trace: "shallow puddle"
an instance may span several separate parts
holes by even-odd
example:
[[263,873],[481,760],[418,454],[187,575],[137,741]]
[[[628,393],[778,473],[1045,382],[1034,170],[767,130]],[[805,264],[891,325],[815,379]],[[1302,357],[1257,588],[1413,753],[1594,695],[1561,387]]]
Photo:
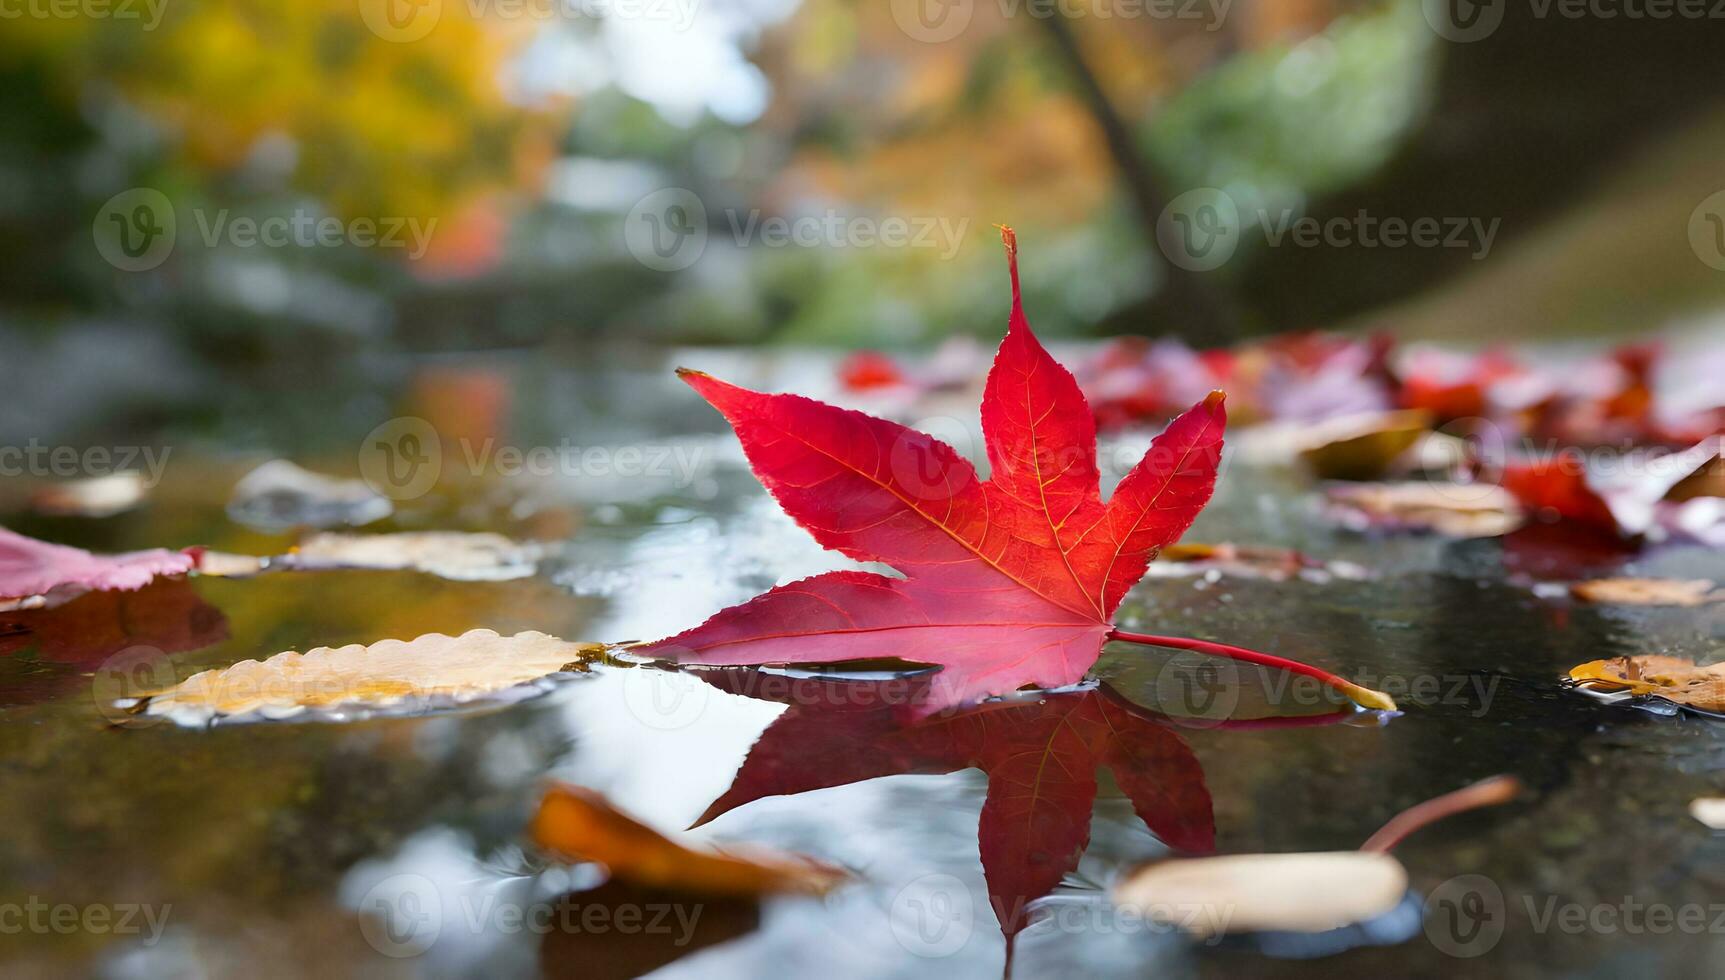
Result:
[[[1686,813],[1691,798],[1720,794],[1725,732],[1716,721],[1599,703],[1559,683],[1575,663],[1646,651],[1713,658],[1725,633],[1725,609],[1603,609],[1538,596],[1534,583],[1586,572],[1588,560],[1540,540],[1368,539],[1327,530],[1310,485],[1289,474],[1231,464],[1189,539],[1283,546],[1365,568],[1367,578],[1278,582],[1209,576],[1146,578],[1121,608],[1120,626],[1227,641],[1311,662],[1398,697],[1399,717],[1346,711],[1321,689],[1286,676],[1116,643],[1095,670],[1099,685],[996,705],[978,732],[1037,736],[1050,719],[1098,718],[1159,748],[1155,763],[1096,765],[1096,799],[1081,860],[1050,897],[1014,892],[1021,880],[984,873],[983,855],[1056,865],[1068,857],[1033,824],[978,838],[988,781],[965,734],[906,736],[867,717],[911,682],[876,676],[843,682],[600,665],[534,699],[356,723],[114,724],[103,663],[140,644],[165,650],[178,677],[277,652],[483,627],[612,642],[665,636],[774,584],[843,565],[781,515],[748,473],[718,418],[660,370],[597,372],[504,361],[442,371],[495,385],[509,408],[496,423],[465,417],[434,389],[402,404],[467,439],[445,451],[440,487],[367,530],[488,529],[556,545],[532,579],[460,583],[411,572],[338,571],[163,582],[131,594],[91,594],[58,609],[58,637],[0,660],[0,904],[50,924],[6,941],[19,973],[87,971],[118,977],[218,975],[634,976],[1001,976],[1007,951],[1002,923],[1034,901],[1012,952],[1016,976],[1716,976],[1725,970],[1725,845]],[[1349,850],[1406,806],[1499,771],[1519,775],[1531,790],[1520,802],[1431,826],[1397,849],[1426,908],[1413,939],[1312,960],[1272,958],[1253,945],[1197,943],[1109,908],[1105,889],[1121,872],[1209,829],[1219,852]],[[599,884],[591,869],[548,868],[524,847],[523,828],[548,776],[591,787],[662,831],[681,832],[727,793],[759,739],[751,765],[799,769],[763,786],[809,790],[743,801],[690,833],[688,840],[762,843],[848,867],[857,879],[824,899],[704,900]],[[391,415],[371,396],[336,400],[327,431],[275,431],[266,406],[249,406],[210,435],[163,434],[175,448],[161,485],[143,510],[99,521],[7,514],[6,527],[97,550],[200,544],[244,554],[281,553],[292,538],[239,528],[222,512],[229,487],[270,449],[325,472],[352,476],[362,436]],[[1725,556],[1676,548],[1632,559],[1626,573],[1725,578]],[[747,372],[725,355],[694,354],[787,388],[814,377],[798,355]],[[1133,804],[1161,792],[1160,837]],[[960,413],[928,427],[971,425]]]

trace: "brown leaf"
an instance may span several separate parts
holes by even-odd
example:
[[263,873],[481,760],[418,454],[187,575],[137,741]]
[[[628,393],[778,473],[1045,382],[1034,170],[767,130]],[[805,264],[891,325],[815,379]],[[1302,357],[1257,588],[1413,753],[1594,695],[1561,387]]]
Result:
[[1689,811],[1692,817],[1713,830],[1725,830],[1725,798],[1717,797],[1701,797],[1690,802]]
[[1500,487],[1482,484],[1420,482],[1335,485],[1326,489],[1335,513],[1346,526],[1359,530],[1373,529],[1431,531],[1454,537],[1491,537],[1505,534],[1521,526],[1523,519],[1516,501]]
[[49,485],[37,490],[31,497],[31,508],[40,513],[58,516],[100,517],[112,516],[132,509],[144,500],[146,489],[144,477],[139,472],[127,470],[100,476]]
[[596,791],[559,782],[548,789],[531,824],[530,835],[538,846],[564,860],[602,863],[616,877],[641,886],[725,896],[756,896],[779,893],[822,895],[849,876],[842,870],[807,857],[763,850],[693,850],[671,840],[619,810]]
[[518,543],[500,534],[433,531],[364,535],[320,532],[305,539],[280,562],[284,567],[312,570],[355,568],[386,570],[415,570],[457,581],[502,581],[533,575],[542,550],[536,545]]
[[1342,417],[1308,428],[1301,438],[1305,446],[1298,452],[1302,461],[1320,478],[1346,480],[1369,480],[1382,478],[1396,460],[1409,450],[1431,427],[1431,414],[1422,410],[1404,410]]
[[1113,896],[1117,905],[1134,909],[1155,920],[1174,924],[1197,937],[1268,931],[1323,932],[1372,919],[1398,906],[1408,890],[1407,872],[1395,858],[1385,853],[1343,851],[1311,853],[1249,854],[1165,860],[1145,866],[1115,886]]
[[1689,580],[1647,578],[1606,578],[1577,582],[1570,586],[1571,595],[1586,602],[1604,604],[1698,606],[1725,598],[1725,594],[1715,591],[1713,581],[1703,579]]
[[1620,691],[1641,695],[1652,695],[1705,711],[1725,713],[1725,662],[1702,666],[1682,658],[1660,655],[1643,655],[1592,661],[1573,668],[1568,675],[1571,679],[1589,688]]
[[1162,549],[1157,562],[1150,566],[1150,577],[1168,577],[1201,575],[1213,571],[1223,575],[1280,582],[1295,577],[1322,582],[1333,578],[1358,579],[1367,577],[1366,570],[1352,563],[1320,561],[1296,550],[1273,547],[1238,545],[1226,542],[1214,544],[1180,542]]
[[166,715],[184,724],[200,724],[213,719],[251,716],[286,719],[310,709],[428,707],[447,702],[461,703],[504,692],[560,671],[581,670],[605,648],[599,644],[570,642],[532,631],[505,637],[481,628],[455,637],[432,633],[410,641],[384,640],[367,646],[321,647],[304,653],[284,652],[261,662],[249,659],[225,669],[204,671],[165,691],[145,695],[141,708],[149,715]]

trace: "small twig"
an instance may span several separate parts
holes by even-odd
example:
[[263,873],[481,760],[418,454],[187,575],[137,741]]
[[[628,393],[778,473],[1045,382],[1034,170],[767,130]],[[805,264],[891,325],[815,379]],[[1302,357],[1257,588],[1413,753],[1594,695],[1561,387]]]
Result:
[[1506,775],[1497,775],[1416,805],[1393,817],[1360,846],[1361,851],[1388,852],[1412,833],[1444,818],[1473,809],[1506,803],[1514,799],[1523,789],[1520,779]]

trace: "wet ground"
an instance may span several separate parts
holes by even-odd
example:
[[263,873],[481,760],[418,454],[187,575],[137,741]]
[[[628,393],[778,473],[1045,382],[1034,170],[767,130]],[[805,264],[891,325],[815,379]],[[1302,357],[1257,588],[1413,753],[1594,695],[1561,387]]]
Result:
[[[802,746],[865,761],[876,748],[854,722],[851,695],[781,704],[746,684],[604,665],[529,700],[450,712],[349,722],[115,726],[101,699],[107,658],[139,644],[166,650],[179,676],[285,650],[486,627],[608,642],[664,636],[774,584],[842,565],[779,514],[747,472],[720,420],[655,362],[598,372],[541,358],[408,366],[386,394],[311,391],[287,410],[235,395],[216,421],[127,420],[123,440],[173,448],[147,506],[108,519],[37,518],[12,507],[3,523],[20,532],[99,550],[202,544],[237,553],[278,554],[292,539],[235,525],[222,510],[235,479],[274,454],[343,476],[359,471],[366,432],[396,415],[428,418],[446,440],[441,482],[371,529],[498,530],[558,546],[532,579],[457,583],[415,573],[349,571],[158,583],[137,594],[85,596],[58,610],[61,641],[0,660],[0,919],[6,975],[199,976],[635,976],[1000,976],[1007,948],[995,907],[1012,890],[984,880],[983,851],[1038,848],[1033,830],[1007,840],[978,840],[987,776],[937,745],[905,764],[805,776],[829,787],[746,802],[690,833],[691,840],[764,843],[849,867],[858,880],[822,900],[706,901],[597,884],[590,869],[547,869],[521,835],[546,776],[591,786],[663,831],[681,831],[721,798],[768,725],[790,726],[760,748],[796,765]],[[1718,721],[1600,703],[1559,683],[1573,664],[1640,651],[1716,658],[1725,609],[1604,609],[1541,596],[1534,585],[1606,571],[1725,578],[1725,556],[1690,549],[1607,557],[1537,533],[1506,540],[1367,538],[1328,529],[1308,482],[1291,473],[1232,465],[1189,539],[1285,546],[1364,568],[1368,577],[1323,582],[1151,576],[1127,598],[1120,626],[1216,639],[1306,660],[1397,695],[1404,713],[1255,726],[1248,719],[1335,714],[1322,693],[1269,672],[1212,670],[1165,652],[1116,644],[1095,670],[1103,687],[1030,699],[1006,708],[1026,718],[1095,698],[1150,719],[1197,762],[1153,774],[1188,818],[1206,793],[1220,852],[1352,849],[1402,808],[1496,772],[1516,773],[1530,788],[1523,801],[1431,826],[1398,848],[1427,914],[1412,939],[1311,960],[1275,958],[1250,945],[1197,943],[1110,911],[1100,897],[1121,871],[1170,849],[1133,812],[1134,774],[1103,773],[1084,857],[1014,942],[1016,976],[1716,977],[1725,972],[1725,842],[1686,814],[1690,799],[1725,792],[1725,730]],[[761,364],[712,352],[682,357],[718,374],[819,393],[827,374],[798,356]],[[960,406],[948,417],[916,417],[943,436],[972,424]],[[530,463],[535,448],[561,451],[546,472]]]

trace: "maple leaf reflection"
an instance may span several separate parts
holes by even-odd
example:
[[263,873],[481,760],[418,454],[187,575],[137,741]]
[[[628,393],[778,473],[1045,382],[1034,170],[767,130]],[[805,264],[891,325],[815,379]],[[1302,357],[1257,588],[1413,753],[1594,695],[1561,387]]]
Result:
[[736,694],[790,704],[790,708],[765,730],[740,768],[730,788],[706,810],[697,825],[757,799],[817,790],[894,774],[942,774],[975,767],[988,775],[988,789],[979,824],[979,847],[991,904],[1008,939],[1026,927],[1028,903],[1049,893],[1077,864],[1088,842],[1098,768],[1106,765],[1144,823],[1170,847],[1195,854],[1212,851],[1215,835],[1211,801],[1199,761],[1165,718],[1128,701],[1105,685],[1061,692],[1039,692],[1033,700],[1011,700],[919,717],[916,707],[928,699],[928,675],[868,681],[799,677],[748,670],[701,672],[709,683]]
[[[135,591],[93,591],[56,607],[0,613],[0,670],[0,706],[24,704],[56,697],[86,681],[79,672],[95,671],[111,658],[127,654],[155,663],[167,655],[199,649],[228,639],[228,623],[221,612],[201,599],[193,585],[182,579],[159,579]],[[161,671],[171,670],[163,658]]]

